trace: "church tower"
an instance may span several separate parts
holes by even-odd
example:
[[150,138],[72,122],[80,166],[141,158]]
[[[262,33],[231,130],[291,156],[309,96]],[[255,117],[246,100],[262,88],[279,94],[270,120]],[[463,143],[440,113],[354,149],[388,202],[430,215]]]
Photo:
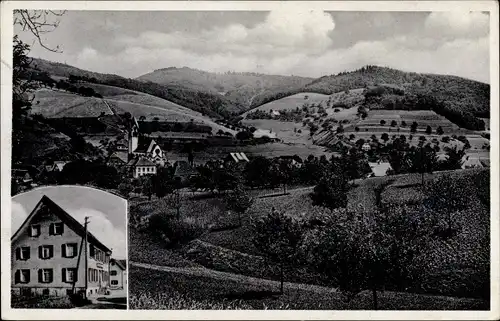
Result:
[[129,154],[133,154],[133,152],[137,149],[138,145],[139,127],[136,119],[133,116],[132,121],[131,128],[129,129],[128,138],[129,150]]

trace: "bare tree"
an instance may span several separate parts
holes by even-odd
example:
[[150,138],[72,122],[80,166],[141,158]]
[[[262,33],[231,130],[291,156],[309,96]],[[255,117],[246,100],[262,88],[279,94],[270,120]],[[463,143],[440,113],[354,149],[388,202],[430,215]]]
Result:
[[45,44],[42,38],[44,34],[54,31],[60,25],[60,18],[67,12],[64,10],[59,11],[47,10],[34,10],[18,9],[13,11],[14,17],[14,26],[19,25],[23,31],[27,31],[34,35],[38,43],[44,48],[52,52],[62,52],[58,46],[52,48]]

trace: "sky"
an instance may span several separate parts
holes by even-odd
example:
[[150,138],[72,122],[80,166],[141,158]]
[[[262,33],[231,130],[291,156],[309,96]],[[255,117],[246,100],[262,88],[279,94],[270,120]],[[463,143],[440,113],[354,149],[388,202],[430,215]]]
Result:
[[[386,66],[407,71],[455,75],[489,83],[489,13],[461,11],[439,12],[340,12],[306,11],[301,8],[285,7],[279,10],[267,12],[261,11],[176,11],[69,11],[61,18],[59,27],[53,32],[44,34],[44,43],[54,47],[59,44],[64,53],[52,53],[35,44],[31,52],[32,56],[65,63],[96,72],[111,73],[133,78],[160,68],[175,67],[189,67],[213,72],[241,71],[313,77],[318,77],[356,69],[368,64]],[[21,32],[21,38],[31,44],[34,40]]]
[[88,230],[105,245],[112,250],[112,257],[118,259],[123,259],[127,258],[126,245],[127,203],[124,199],[109,193],[99,190],[91,188],[78,186],[53,186],[38,188],[25,193],[19,194],[12,198],[12,207],[11,232],[14,234],[44,195],[48,197],[79,222],[83,225],[85,216],[90,216]]

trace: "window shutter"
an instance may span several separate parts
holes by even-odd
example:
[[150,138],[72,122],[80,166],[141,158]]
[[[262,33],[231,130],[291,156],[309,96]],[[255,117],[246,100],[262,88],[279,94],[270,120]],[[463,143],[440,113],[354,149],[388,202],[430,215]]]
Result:
[[21,255],[21,250],[20,248],[16,248],[16,260],[19,260]]
[[38,281],[39,283],[43,283],[43,279],[42,277],[43,271],[44,270],[40,269],[38,271]]
[[66,273],[67,269],[66,268],[62,268],[62,282],[67,282],[67,278]]
[[28,247],[27,255],[25,259],[28,260],[26,259],[30,259],[31,249],[32,248]]
[[62,223],[60,223],[61,234],[64,234],[64,224]]
[[15,273],[15,281],[16,285],[18,283],[20,283],[20,270],[16,270]]
[[53,256],[53,252],[54,248],[51,244],[51,246],[49,246],[49,258],[52,258]]
[[28,272],[26,278],[26,283],[29,283],[30,281],[31,270],[28,270]]
[[53,235],[55,234],[54,231],[55,227],[54,229],[54,223],[51,223],[49,227],[49,235]]
[[49,283],[52,283],[53,281],[53,271],[51,268],[49,275]]
[[43,258],[43,251],[42,246],[39,246],[38,248],[39,252],[38,250],[39,254],[39,258]]
[[67,257],[66,252],[66,244],[62,244],[61,247],[61,256],[65,258]]

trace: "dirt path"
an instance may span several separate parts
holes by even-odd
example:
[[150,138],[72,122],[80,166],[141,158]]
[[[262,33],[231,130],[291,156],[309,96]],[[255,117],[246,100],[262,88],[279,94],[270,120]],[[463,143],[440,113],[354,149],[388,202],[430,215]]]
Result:
[[[191,276],[207,277],[216,280],[237,282],[241,284],[256,285],[255,284],[272,287],[279,288],[281,282],[276,281],[252,277],[232,273],[213,270],[206,268],[176,267],[162,266],[144,263],[130,261],[129,265],[137,267],[172,273],[176,273]],[[295,290],[310,291],[321,293],[329,292],[334,293],[338,292],[338,290],[334,288],[305,284],[285,282],[284,285],[285,289]]]

